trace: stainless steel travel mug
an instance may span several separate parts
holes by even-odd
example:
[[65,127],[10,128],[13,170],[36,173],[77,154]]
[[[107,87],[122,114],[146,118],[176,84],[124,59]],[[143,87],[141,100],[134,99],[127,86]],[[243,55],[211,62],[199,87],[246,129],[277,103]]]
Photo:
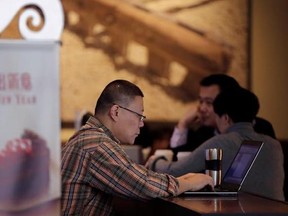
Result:
[[217,186],[221,184],[222,174],[222,159],[223,153],[222,149],[212,148],[210,149],[206,149],[205,152],[205,173],[212,177],[214,182],[214,185]]

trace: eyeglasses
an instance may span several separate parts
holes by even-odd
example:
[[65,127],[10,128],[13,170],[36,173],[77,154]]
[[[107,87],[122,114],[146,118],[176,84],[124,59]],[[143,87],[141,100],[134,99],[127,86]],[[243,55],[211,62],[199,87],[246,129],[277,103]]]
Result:
[[138,113],[139,112],[136,112],[127,108],[117,104],[114,105],[116,105],[123,109],[135,114],[140,117],[140,121],[144,121],[145,118],[146,120],[146,116],[143,115]]

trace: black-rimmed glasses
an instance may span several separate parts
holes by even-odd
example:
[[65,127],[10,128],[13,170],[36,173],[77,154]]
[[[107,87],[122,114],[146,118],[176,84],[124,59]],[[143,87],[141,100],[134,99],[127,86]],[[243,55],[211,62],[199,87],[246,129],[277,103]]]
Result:
[[114,105],[116,105],[123,109],[135,114],[140,117],[140,121],[144,121],[145,118],[146,120],[146,116],[143,115],[139,113],[129,109],[120,105],[116,104]]

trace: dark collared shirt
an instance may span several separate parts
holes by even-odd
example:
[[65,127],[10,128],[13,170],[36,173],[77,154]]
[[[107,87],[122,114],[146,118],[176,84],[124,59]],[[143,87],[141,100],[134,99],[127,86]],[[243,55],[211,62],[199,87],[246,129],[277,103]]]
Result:
[[135,163],[130,159],[120,146],[119,142],[104,125],[95,118],[91,117],[83,128],[74,134],[62,150],[61,172],[62,178],[62,197],[61,201],[62,215],[113,215],[112,200],[113,196],[118,196],[142,200],[147,200],[152,198],[173,196],[177,193],[179,186],[177,179],[169,175],[163,174],[159,174],[147,169],[143,166]]

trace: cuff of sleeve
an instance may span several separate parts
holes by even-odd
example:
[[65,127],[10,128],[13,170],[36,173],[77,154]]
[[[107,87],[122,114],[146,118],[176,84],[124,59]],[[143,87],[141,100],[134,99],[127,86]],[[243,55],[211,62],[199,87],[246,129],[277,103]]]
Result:
[[152,163],[150,169],[154,171],[155,171],[156,165],[156,164],[159,160],[163,160],[167,161],[167,158],[164,156],[160,156],[156,158]]
[[176,127],[174,127],[174,132],[178,135],[182,135],[183,133],[187,133],[188,132],[188,128],[183,129],[179,129],[176,125]]

